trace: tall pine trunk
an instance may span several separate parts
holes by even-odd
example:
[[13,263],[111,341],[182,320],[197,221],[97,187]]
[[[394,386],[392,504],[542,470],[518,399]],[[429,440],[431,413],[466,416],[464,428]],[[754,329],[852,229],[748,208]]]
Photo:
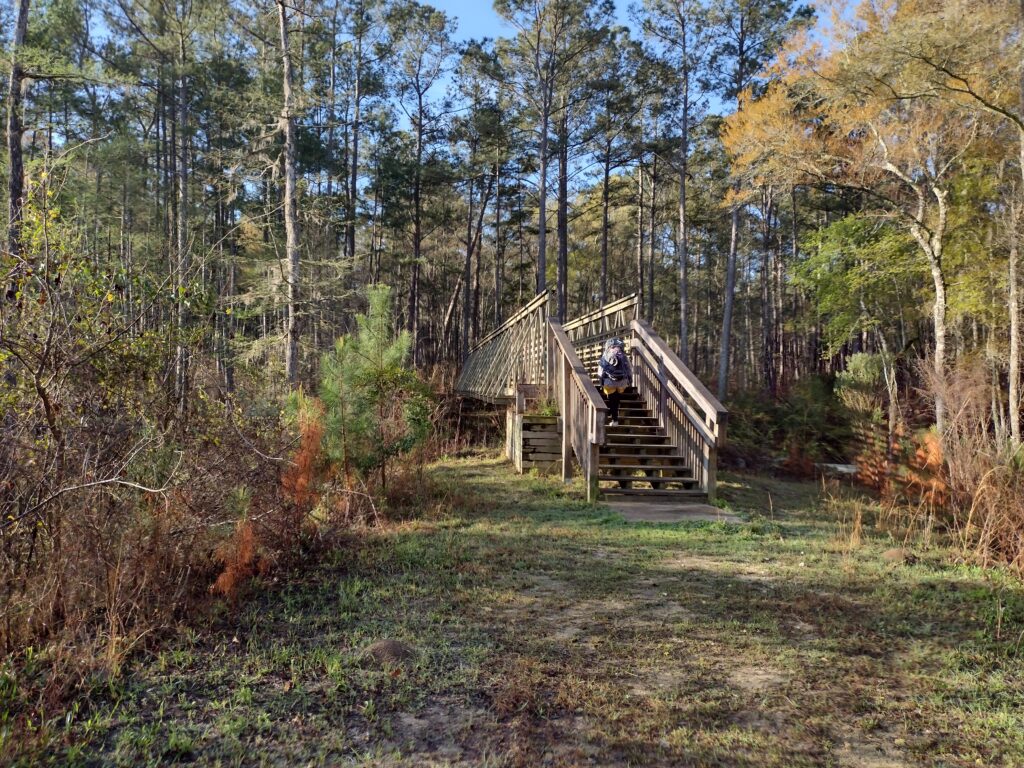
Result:
[[558,143],[559,163],[557,217],[558,254],[557,273],[557,316],[559,321],[564,323],[566,318],[567,279],[568,225],[567,209],[568,203],[568,115],[565,96],[563,94],[558,127]]
[[538,294],[546,288],[546,253],[547,199],[548,138],[550,111],[550,97],[545,99],[541,124],[541,131],[539,153],[538,225],[537,281],[536,285]]
[[738,206],[733,206],[731,214],[731,223],[730,244],[726,269],[726,283],[720,346],[719,369],[717,392],[718,400],[725,400],[728,389],[730,341],[734,308],[736,275],[736,264],[740,210]]
[[601,242],[600,304],[603,306],[608,300],[608,260],[609,238],[609,195],[611,152],[611,141],[606,138],[603,168],[602,189],[602,217]]
[[645,306],[644,253],[644,238],[645,234],[644,221],[644,185],[643,156],[641,155],[637,165],[638,187],[637,205],[636,256],[637,284],[639,317],[646,318]]
[[25,44],[29,6],[29,0],[20,0],[11,48],[11,59],[12,63],[8,86],[7,143],[9,164],[8,193],[8,222],[7,243],[11,254],[18,257],[22,251],[21,238],[24,198],[24,168],[21,144],[24,131],[21,112],[22,88],[25,73],[19,57],[20,50]]
[[[647,285],[648,295],[647,310],[648,316],[652,323],[655,321],[655,276],[657,211],[658,159],[657,153],[655,151],[652,155],[651,174],[651,200],[649,220],[649,251]],[[655,133],[657,130],[657,124],[655,124]]]
[[418,107],[415,124],[416,133],[413,199],[414,206],[413,217],[413,261],[411,268],[410,288],[408,302],[407,327],[411,337],[412,362],[415,367],[420,362],[418,333],[419,319],[419,282],[422,241],[422,164],[424,133],[424,116],[423,93],[418,95]]
[[177,161],[177,202],[176,217],[177,269],[177,298],[176,397],[179,414],[184,414],[187,409],[189,351],[185,341],[186,330],[189,323],[189,304],[186,299],[187,288],[191,266],[191,255],[188,226],[188,189],[189,167],[188,114],[185,37],[183,29],[179,34],[177,101],[177,130],[180,154]]
[[[679,331],[680,336],[679,347],[679,356],[684,364],[689,365],[688,325],[689,297],[689,277],[688,273],[689,255],[688,226],[686,213],[688,160],[689,148],[688,136],[689,128],[689,71],[685,68],[683,79],[681,133],[679,149],[679,185],[677,242],[678,246]],[[685,27],[681,35],[685,45]]]
[[283,103],[280,125],[284,135],[284,174],[285,180],[284,203],[284,218],[286,238],[287,297],[285,370],[288,382],[293,385],[298,381],[298,347],[299,329],[298,325],[299,281],[299,254],[296,203],[295,127],[293,112],[293,72],[289,48],[287,6],[284,0],[278,0],[280,42],[283,71],[282,75]]
[[355,78],[353,100],[352,145],[350,160],[350,172],[348,198],[349,202],[349,207],[346,225],[346,252],[349,259],[354,263],[356,252],[356,220],[358,200],[358,186],[359,138],[361,114],[362,80],[362,32],[358,32],[356,39]]

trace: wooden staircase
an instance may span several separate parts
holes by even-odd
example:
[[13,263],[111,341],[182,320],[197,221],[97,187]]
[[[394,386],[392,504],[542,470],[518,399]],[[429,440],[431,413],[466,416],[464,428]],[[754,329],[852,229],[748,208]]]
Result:
[[[465,362],[456,389],[461,396],[509,404],[509,414],[522,415],[524,390],[539,391],[558,403],[563,479],[570,479],[576,462],[586,482],[588,500],[601,496],[639,496],[668,502],[714,499],[718,447],[724,439],[727,412],[649,324],[636,317],[636,295],[620,299],[563,325],[547,316],[550,294],[545,291],[482,341]],[[618,426],[607,426],[607,399],[596,385],[597,364],[606,338],[613,336],[623,337],[634,374],[634,385],[622,398]]]
[[699,481],[693,476],[693,472],[658,422],[634,387],[621,396],[619,426],[605,426],[605,443],[599,448],[598,479],[600,493],[604,496],[645,496],[668,497],[703,500],[707,498],[707,493],[698,487]]

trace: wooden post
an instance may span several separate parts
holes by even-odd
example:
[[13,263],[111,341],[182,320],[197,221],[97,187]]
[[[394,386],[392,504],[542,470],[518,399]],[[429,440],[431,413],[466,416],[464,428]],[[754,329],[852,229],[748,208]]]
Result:
[[598,476],[599,454],[600,446],[592,442],[589,447],[588,469],[586,478],[587,480],[587,500],[590,504],[596,502],[598,494]]
[[716,488],[716,480],[717,448],[712,444],[705,444],[704,451],[704,456],[706,464],[706,471],[705,480],[707,497],[709,503],[713,502],[715,498]]
[[659,355],[657,359],[658,363],[657,376],[659,384],[658,411],[659,425],[663,428],[668,429],[668,421],[666,417],[667,395],[667,373],[663,356]]
[[514,403],[509,403],[506,409],[506,432],[505,449],[506,457],[515,464],[514,436],[515,428],[516,408]]
[[562,420],[562,482],[569,482],[572,477],[572,457],[573,453],[571,440],[572,426],[576,417],[575,408],[575,398],[571,397],[570,390],[570,370],[568,361],[564,360],[559,367],[561,392],[560,397],[560,408]]

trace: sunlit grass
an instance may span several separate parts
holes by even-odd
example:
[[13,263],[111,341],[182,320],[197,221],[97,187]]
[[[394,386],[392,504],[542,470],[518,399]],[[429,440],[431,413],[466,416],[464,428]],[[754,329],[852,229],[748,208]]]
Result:
[[[887,564],[880,555],[894,544],[885,530],[866,524],[860,540],[851,543],[842,519],[854,505],[873,505],[856,493],[761,477],[723,476],[722,501],[746,521],[627,525],[607,508],[584,504],[580,487],[548,478],[516,476],[498,459],[480,457],[442,462],[430,470],[444,492],[457,501],[445,514],[379,529],[287,583],[258,583],[247,603],[194,624],[192,633],[128,667],[119,685],[99,690],[22,764],[197,765],[706,765],[710,766],[1011,765],[1024,761],[1024,667],[1020,639],[1024,624],[1024,591],[1007,575],[959,565],[950,550],[915,548],[915,564]],[[381,637],[401,640],[416,649],[412,660],[395,666],[366,663],[362,650]]]

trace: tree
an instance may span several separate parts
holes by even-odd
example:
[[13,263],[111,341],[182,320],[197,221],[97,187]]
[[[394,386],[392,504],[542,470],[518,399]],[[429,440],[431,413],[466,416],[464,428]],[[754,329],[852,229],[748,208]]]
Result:
[[544,290],[547,282],[547,214],[549,146],[552,120],[560,107],[558,97],[560,84],[573,75],[575,65],[593,46],[593,37],[580,31],[596,28],[593,19],[611,16],[611,0],[603,0],[595,4],[579,0],[495,0],[495,11],[516,29],[515,39],[508,41],[499,41],[498,50],[510,79],[509,84],[532,109],[538,141],[538,171],[537,194],[538,205],[537,274],[537,292]]
[[358,331],[354,335],[340,338],[332,351],[324,355],[321,362],[320,394],[325,406],[324,444],[328,459],[344,469],[347,483],[351,483],[352,470],[367,478],[376,471],[381,491],[386,491],[389,462],[394,458],[409,452],[425,439],[430,429],[427,391],[413,369],[408,367],[412,336],[406,331],[393,334],[391,292],[387,286],[373,286],[368,289],[369,308],[366,314],[357,316]]
[[23,216],[22,211],[24,204],[24,165],[21,143],[24,130],[22,118],[22,86],[25,75],[20,49],[24,48],[27,32],[29,5],[29,0],[19,0],[11,45],[11,69],[8,83],[7,102],[7,121],[6,130],[8,157],[8,215],[7,244],[11,255],[16,257],[21,254],[21,224]]
[[600,278],[598,300],[599,306],[608,303],[609,247],[612,173],[626,163],[632,153],[636,117],[640,112],[635,84],[640,57],[635,44],[630,41],[625,27],[611,30],[611,44],[601,49],[595,71],[598,75],[590,85],[595,108],[592,124],[587,128],[593,137],[593,151],[601,170]]
[[390,21],[399,45],[397,77],[398,103],[412,125],[415,143],[412,188],[413,215],[412,220],[412,258],[408,300],[407,327],[412,337],[413,362],[419,362],[418,341],[420,306],[420,273],[422,261],[423,229],[423,169],[427,143],[432,140],[444,115],[444,109],[438,110],[429,101],[428,94],[445,73],[454,50],[451,38],[454,23],[448,16],[432,7],[410,0],[395,8]]
[[676,168],[678,176],[678,199],[676,240],[678,272],[679,310],[679,355],[684,363],[689,364],[688,325],[689,303],[689,230],[687,220],[687,197],[691,133],[693,123],[703,105],[706,74],[703,68],[713,40],[711,33],[711,20],[705,3],[694,0],[671,2],[667,0],[645,0],[640,18],[645,35],[656,41],[661,50],[661,55],[676,78],[675,86],[679,117],[679,144],[676,159]]
[[1007,313],[1009,321],[1008,377],[1009,417],[1011,439],[1015,447],[1021,444],[1020,348],[1019,263],[1019,213],[1024,201],[1024,75],[1019,64],[1024,55],[1024,1],[1005,0],[979,5],[958,0],[937,4],[914,2],[904,4],[886,31],[885,38],[895,60],[915,71],[916,81],[912,92],[905,87],[893,95],[915,98],[937,96],[953,103],[956,107],[972,109],[982,117],[1006,126],[1016,134],[1016,161],[1021,183],[1014,186],[1015,196],[1007,205],[1008,263]]
[[[744,108],[744,94],[762,65],[771,58],[788,36],[811,18],[812,12],[806,7],[795,7],[794,0],[715,0],[711,11],[716,33],[716,44],[709,62],[709,71],[721,73],[715,83],[724,97],[735,99],[738,112]],[[738,205],[731,205],[731,232],[727,267],[719,361],[718,398],[725,401],[728,388],[730,343],[736,284],[736,261],[739,233],[740,211]]]
[[284,216],[286,236],[287,293],[286,350],[286,377],[293,386],[297,381],[298,371],[298,342],[299,336],[298,313],[300,271],[297,215],[296,206],[295,120],[293,110],[293,71],[289,42],[288,7],[285,0],[277,0],[279,24],[280,52],[282,63],[282,86],[283,100],[279,124],[284,140],[283,162],[284,166]]

